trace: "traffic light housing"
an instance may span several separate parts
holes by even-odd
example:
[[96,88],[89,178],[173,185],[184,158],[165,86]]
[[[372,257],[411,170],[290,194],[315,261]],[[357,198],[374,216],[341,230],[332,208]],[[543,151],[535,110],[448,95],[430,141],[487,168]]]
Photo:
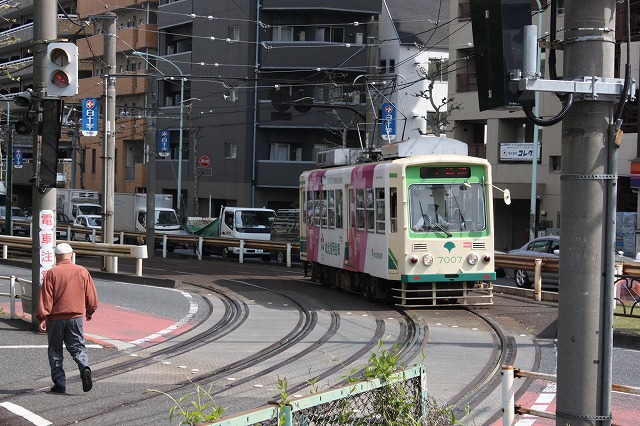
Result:
[[524,106],[533,105],[534,97],[533,92],[523,92],[519,90],[517,81],[511,81],[511,71],[523,68],[524,32],[524,25],[531,25],[531,0],[474,0],[470,1],[476,75],[478,92],[479,107],[480,111],[495,109],[519,109]]
[[56,187],[57,183],[58,150],[62,124],[62,100],[58,99],[44,99],[41,101],[42,111],[42,120],[40,124],[40,134],[39,143],[40,145],[38,150],[39,156],[36,166],[36,186],[40,189]]
[[78,94],[78,48],[74,43],[68,42],[50,43],[47,47],[47,55],[46,64],[47,76],[47,94],[50,96],[64,97],[69,96],[74,96]]

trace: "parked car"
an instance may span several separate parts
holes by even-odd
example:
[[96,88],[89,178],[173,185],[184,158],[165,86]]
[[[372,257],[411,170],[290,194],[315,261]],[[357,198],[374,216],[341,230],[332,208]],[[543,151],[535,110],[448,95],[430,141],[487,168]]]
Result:
[[[13,235],[28,236],[30,235],[31,221],[31,217],[26,217],[22,209],[18,207],[12,206],[11,209],[11,219],[12,223]],[[0,219],[4,221],[6,217],[6,206],[0,206]],[[0,227],[0,233],[4,233],[5,227],[4,223]]]
[[74,222],[63,212],[56,212],[56,239],[67,239],[67,231],[69,226],[73,226]]
[[[559,258],[560,242],[559,236],[546,236],[533,239],[520,248],[509,251],[508,254],[526,256],[540,258]],[[533,281],[533,272],[522,270],[513,270],[512,276],[515,281],[517,287],[522,288],[531,288]],[[546,284],[559,284],[559,275],[556,273],[550,273],[542,272],[542,281]]]
[[[525,244],[521,248],[509,251],[508,254],[513,255],[519,255],[540,258],[559,258],[560,252],[560,236],[546,236],[534,239]],[[517,287],[524,288],[530,288],[533,284],[533,272],[522,270],[513,270],[511,276],[515,281]],[[542,280],[544,285],[559,285],[559,273],[542,272]],[[615,262],[635,262],[635,259],[616,253],[615,258]]]
[[[87,232],[81,232],[73,231],[73,238],[74,240],[90,242],[101,242],[102,217],[99,215],[77,215],[73,225],[76,227],[86,228]],[[92,230],[95,230],[96,234],[88,233]]]

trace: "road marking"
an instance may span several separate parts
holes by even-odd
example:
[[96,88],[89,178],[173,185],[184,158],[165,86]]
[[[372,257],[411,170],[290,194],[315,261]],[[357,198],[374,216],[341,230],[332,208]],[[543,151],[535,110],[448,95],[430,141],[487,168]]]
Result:
[[20,406],[10,402],[2,402],[0,405],[15,414],[27,420],[35,425],[40,426],[45,426],[52,425],[53,423]]
[[[1,349],[47,349],[49,345],[2,345],[0,348]],[[84,346],[87,348],[95,348],[100,349],[104,347],[102,345],[94,344],[88,344]]]
[[198,304],[193,298],[191,294],[181,291],[180,292],[183,296],[189,300],[190,306],[189,310],[186,316],[176,323],[162,330],[148,336],[129,342],[129,344],[135,345],[139,345],[148,341],[156,339],[164,335],[172,332],[191,321],[193,317],[194,317],[198,310]]

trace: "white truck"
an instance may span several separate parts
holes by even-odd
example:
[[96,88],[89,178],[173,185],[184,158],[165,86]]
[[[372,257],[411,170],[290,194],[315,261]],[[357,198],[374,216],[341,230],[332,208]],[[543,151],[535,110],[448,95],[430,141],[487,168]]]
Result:
[[[276,214],[274,210],[265,208],[234,207],[222,206],[218,218],[188,218],[186,227],[188,232],[196,236],[239,239],[244,240],[270,240],[273,221]],[[203,255],[218,254],[226,257],[239,256],[240,247],[226,247],[210,246],[203,250]],[[272,259],[269,251],[255,248],[244,248],[243,257],[259,257],[266,262]]]
[[72,221],[79,215],[101,215],[103,210],[100,201],[100,194],[96,191],[61,188],[56,189],[56,210],[66,214]]
[[[143,193],[114,193],[114,228],[116,232],[127,231],[146,232],[147,216],[147,194]],[[181,225],[176,211],[172,208],[173,202],[173,196],[169,194],[155,194],[155,223],[154,228],[156,234],[181,235],[187,235]],[[176,244],[169,244],[168,250],[172,252]]]

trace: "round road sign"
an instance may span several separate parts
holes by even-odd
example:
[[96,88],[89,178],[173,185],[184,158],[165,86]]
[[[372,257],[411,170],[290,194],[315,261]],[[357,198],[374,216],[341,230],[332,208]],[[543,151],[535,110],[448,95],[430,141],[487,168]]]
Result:
[[209,155],[205,154],[204,154],[200,156],[198,160],[200,166],[203,167],[210,167],[211,163],[211,158]]

